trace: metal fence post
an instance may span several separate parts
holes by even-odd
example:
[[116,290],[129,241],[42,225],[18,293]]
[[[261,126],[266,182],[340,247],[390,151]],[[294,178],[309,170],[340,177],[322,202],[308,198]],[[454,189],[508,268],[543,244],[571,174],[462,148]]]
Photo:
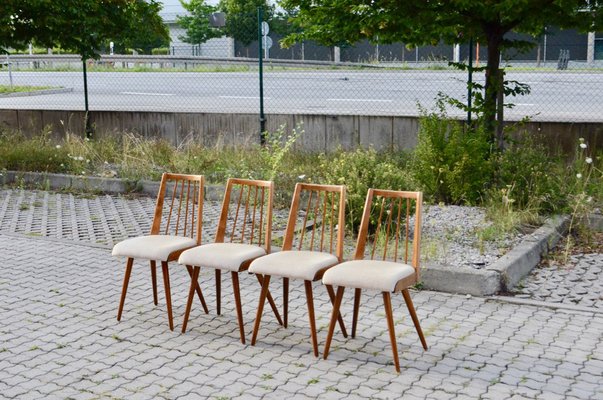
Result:
[[263,11],[262,7],[258,7],[258,13],[257,11],[258,19],[258,56],[259,78],[259,91],[260,113],[259,117],[260,127],[260,143],[262,146],[265,145],[266,140],[265,135],[265,125],[264,106],[263,83],[263,67],[262,44],[262,31],[261,26],[263,19]]
[[469,44],[469,48],[468,71],[468,81],[467,85],[468,89],[468,97],[467,101],[468,105],[467,114],[467,125],[470,126],[472,118],[471,112],[472,104],[472,85],[473,53],[472,49],[473,45],[473,41],[470,37]]
[[87,69],[86,60],[82,58],[83,72],[84,86],[85,108],[85,137],[89,139],[92,137],[92,131],[89,120],[89,109],[88,96],[87,73]]

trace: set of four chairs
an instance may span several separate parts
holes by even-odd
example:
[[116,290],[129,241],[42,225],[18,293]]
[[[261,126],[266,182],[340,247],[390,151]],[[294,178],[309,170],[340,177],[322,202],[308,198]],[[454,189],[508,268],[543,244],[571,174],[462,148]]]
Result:
[[[170,330],[174,330],[168,262],[176,260],[186,268],[191,279],[182,330],[186,330],[193,302],[196,294],[206,314],[209,310],[198,281],[201,268],[215,269],[217,314],[221,314],[221,272],[231,273],[241,343],[245,344],[245,336],[239,277],[239,273],[246,271],[255,275],[261,287],[251,342],[255,346],[266,299],[280,326],[288,327],[289,281],[293,279],[304,281],[313,353],[319,356],[312,282],[322,280],[333,307],[323,355],[327,359],[335,327],[338,323],[344,337],[348,336],[340,310],[345,288],[354,288],[354,298],[351,336],[355,338],[362,290],[368,289],[382,292],[386,317],[396,371],[400,371],[393,316],[391,294],[401,292],[424,349],[427,345],[408,290],[413,285],[419,281],[419,257],[422,196],[421,192],[410,192],[369,189],[360,225],[354,260],[345,262],[343,258],[344,240],[346,189],[344,185],[324,185],[301,183],[296,185],[283,238],[272,238],[274,182],[230,178],[227,183],[214,242],[202,245],[204,176],[164,173],[161,181],[150,234],[125,240],[115,245],[113,255],[127,258],[126,267],[117,319],[121,319],[134,259],[144,259],[150,262],[154,304],[158,305],[156,265],[161,264]],[[269,287],[272,277],[283,278],[282,319]],[[282,249],[275,252],[270,248],[273,241],[282,240]]]

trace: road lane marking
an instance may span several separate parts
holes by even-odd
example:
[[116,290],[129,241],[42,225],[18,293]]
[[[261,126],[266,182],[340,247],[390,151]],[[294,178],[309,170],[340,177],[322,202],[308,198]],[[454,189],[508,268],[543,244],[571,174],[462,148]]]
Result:
[[121,92],[121,94],[130,95],[137,95],[156,96],[172,96],[175,94],[169,93],[155,93],[137,92]]
[[393,102],[393,100],[383,99],[326,99],[326,101],[339,101],[358,102]]

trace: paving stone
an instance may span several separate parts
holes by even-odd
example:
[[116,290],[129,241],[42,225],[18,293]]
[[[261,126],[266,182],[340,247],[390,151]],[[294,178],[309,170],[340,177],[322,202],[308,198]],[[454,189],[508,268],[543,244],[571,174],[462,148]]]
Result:
[[[213,273],[201,273],[200,284],[212,311],[208,316],[193,307],[195,325],[184,335],[178,333],[190,278],[174,265],[170,269],[176,332],[168,331],[163,290],[157,308],[151,303],[149,276],[140,272],[144,263],[135,264],[122,321],[118,323],[115,318],[125,263],[110,256],[109,248],[89,244],[107,234],[114,238],[148,230],[154,202],[103,197],[88,204],[73,196],[54,196],[54,201],[66,201],[65,214],[75,213],[75,226],[72,218],[66,219],[63,232],[45,230],[45,235],[55,239],[18,234],[39,229],[23,222],[13,223],[14,207],[9,221],[0,214],[0,249],[4,267],[0,271],[0,336],[0,397],[53,399],[101,397],[132,398],[214,398],[222,395],[234,398],[317,398],[435,399],[466,398],[505,399],[513,396],[536,398],[600,398],[603,382],[599,372],[603,369],[602,315],[507,304],[423,290],[412,295],[431,349],[424,351],[419,344],[410,318],[395,320],[402,373],[394,373],[388,334],[383,319],[380,293],[363,293],[363,312],[356,339],[335,338],[330,360],[312,357],[308,334],[304,287],[292,282],[290,294],[290,326],[286,331],[265,317],[257,346],[240,344],[233,305],[227,294],[232,292],[229,279],[223,279],[223,315],[215,316],[215,290]],[[91,210],[112,209],[99,217],[117,233],[97,233],[77,224],[84,206]],[[242,275],[242,294],[249,337],[258,290],[257,281]],[[323,346],[330,303],[324,293],[316,290],[315,303],[319,324],[319,347]],[[13,192],[9,201],[5,191],[0,191],[0,212],[6,201],[16,204]],[[407,312],[402,297],[393,296],[394,308]],[[599,274],[581,280],[595,283]],[[597,257],[588,260],[589,269],[596,264]],[[30,265],[36,265],[36,274],[30,274]],[[553,296],[555,284],[545,290]],[[568,274],[555,278],[565,283]]]

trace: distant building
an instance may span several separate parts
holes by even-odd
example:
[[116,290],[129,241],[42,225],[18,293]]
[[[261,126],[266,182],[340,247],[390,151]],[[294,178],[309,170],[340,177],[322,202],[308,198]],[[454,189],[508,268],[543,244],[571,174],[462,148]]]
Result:
[[186,15],[187,11],[182,6],[179,0],[162,0],[163,8],[160,14],[164,22],[168,26],[170,37],[170,54],[180,56],[194,56],[217,57],[234,57],[234,42],[232,38],[225,37],[212,39],[204,43],[195,45],[183,42],[179,37],[186,34],[185,30],[177,24],[176,17]]

